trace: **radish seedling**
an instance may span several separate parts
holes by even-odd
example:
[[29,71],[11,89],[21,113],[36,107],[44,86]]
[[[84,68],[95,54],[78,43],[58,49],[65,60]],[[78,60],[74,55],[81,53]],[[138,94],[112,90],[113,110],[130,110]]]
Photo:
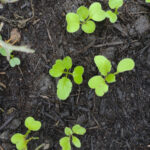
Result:
[[28,134],[29,135],[31,131],[38,131],[41,127],[41,123],[40,121],[36,121],[33,117],[27,117],[25,121],[25,125],[27,129],[28,128],[27,132],[24,134],[18,133],[14,134],[11,138],[11,142],[14,144],[16,144],[16,146],[17,150],[25,150],[29,149],[27,148],[27,144],[32,140],[40,139],[37,137],[32,137],[28,138]]
[[62,148],[62,150],[71,150],[71,140],[73,144],[73,145],[78,148],[82,147],[81,146],[81,144],[80,139],[79,139],[75,136],[73,135],[75,134],[80,135],[84,135],[86,133],[86,129],[83,127],[77,124],[73,126],[72,129],[68,127],[66,127],[64,131],[66,136],[60,139],[59,142],[59,143]]
[[70,93],[72,89],[72,83],[70,79],[69,80],[68,75],[72,75],[75,83],[77,84],[81,84],[83,80],[82,76],[84,72],[84,68],[81,66],[77,66],[75,67],[73,72],[72,73],[69,71],[72,67],[72,59],[68,56],[66,57],[62,60],[60,59],[56,60],[55,64],[52,67],[49,71],[49,74],[53,77],[59,77],[63,75],[61,74],[65,74],[65,76],[61,78],[58,82],[57,87],[57,95],[60,100],[66,100]]
[[128,58],[122,59],[119,63],[117,67],[117,71],[114,73],[109,73],[111,70],[112,66],[110,61],[105,57],[101,55],[99,55],[94,57],[94,61],[98,69],[102,76],[98,75],[97,75],[93,77],[89,80],[88,84],[90,88],[95,89],[95,92],[97,96],[103,96],[107,91],[108,93],[108,88],[109,88],[107,84],[108,83],[112,83],[116,81],[116,75],[123,72],[133,70],[133,69],[135,65],[134,61],[132,59]]
[[[71,33],[78,31],[80,27],[80,23],[81,25],[81,29],[86,33],[93,33],[95,30],[96,26],[94,22],[95,21],[100,22],[101,21],[102,21],[106,18],[106,14],[104,10],[102,10],[101,4],[99,2],[95,2],[90,5],[89,10],[87,7],[83,6],[82,6],[78,8],[76,13],[69,13],[66,15],[67,27],[67,31]],[[91,20],[95,20],[93,21]]]

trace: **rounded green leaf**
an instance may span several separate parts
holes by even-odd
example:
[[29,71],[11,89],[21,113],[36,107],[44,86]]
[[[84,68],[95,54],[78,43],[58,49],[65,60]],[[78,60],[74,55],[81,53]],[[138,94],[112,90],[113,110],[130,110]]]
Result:
[[87,21],[86,23],[82,24],[82,26],[81,27],[84,32],[89,34],[94,32],[96,27],[95,23],[92,21]]
[[59,143],[62,148],[62,150],[71,150],[70,138],[68,137],[64,137],[60,139],[59,142]]
[[49,70],[49,74],[53,77],[59,77],[63,74],[65,67],[63,61],[61,59],[57,59],[59,60],[56,60],[55,64],[51,67],[53,68]]
[[150,3],[150,0],[145,0],[146,3]]
[[16,144],[16,146],[17,150],[27,150],[27,142],[25,141],[23,141]]
[[117,67],[117,73],[119,73],[127,71],[133,70],[135,66],[135,64],[133,60],[134,59],[126,58],[124,59],[122,59],[119,63]]
[[10,59],[9,63],[11,67],[15,67],[16,65],[20,65],[20,59],[16,57],[14,57]]
[[91,78],[88,82],[88,84],[91,89],[95,89],[95,92],[97,96],[103,96],[108,90],[108,85],[106,84],[104,79],[100,76],[95,76]]
[[109,2],[108,3],[110,8],[113,9],[117,8],[117,9],[123,5],[123,0],[109,0]]
[[72,136],[72,143],[73,143],[75,147],[80,148],[81,147],[81,143],[79,139],[75,136]]
[[66,15],[67,27],[67,31],[71,33],[76,32],[78,29],[79,31],[80,24],[80,20],[78,15],[74,13],[69,13]]
[[58,81],[57,88],[57,95],[60,100],[66,100],[70,94],[72,89],[72,82],[70,81],[71,80],[66,77],[64,77]]
[[29,130],[34,131],[38,131],[41,127],[41,122],[40,121],[36,121],[33,117],[27,117],[25,121],[25,125]]
[[77,84],[81,84],[83,81],[83,77],[82,76],[84,72],[84,68],[81,66],[76,66],[74,69],[73,74],[73,78],[75,83]]
[[104,76],[106,76],[108,73],[109,72],[111,71],[111,66],[112,68],[111,63],[106,57],[105,57],[101,55],[98,55],[94,57],[94,61],[99,70],[100,73]]
[[71,57],[67,56],[63,59],[64,68],[65,66],[66,69],[70,69],[72,66],[72,61]]
[[74,125],[72,129],[73,133],[80,135],[84,135],[86,133],[86,129],[78,124],[77,124],[75,125]]
[[65,134],[69,136],[72,135],[72,131],[71,128],[67,127],[65,129]]
[[110,10],[109,9],[106,13],[106,17],[109,18],[109,19],[111,23],[115,23],[117,20],[117,15]]
[[105,79],[107,82],[108,83],[112,83],[116,81],[116,76],[115,75],[111,73],[112,74],[107,75]]
[[90,19],[94,19],[92,20],[96,21],[100,22],[98,21],[103,21],[106,17],[106,15],[105,11],[103,11],[100,3],[99,2],[95,2],[91,4],[89,8],[89,15]]
[[[0,48],[0,54],[3,56],[7,56],[8,55],[5,49],[1,47]],[[8,50],[9,54],[9,56],[12,52],[12,50]]]
[[25,140],[24,135],[19,133],[14,134],[11,138],[11,142],[14,144],[16,144],[20,142]]
[[83,21],[88,18],[89,12],[88,8],[84,7],[86,6],[82,6],[77,9],[77,14],[78,14],[81,21]]

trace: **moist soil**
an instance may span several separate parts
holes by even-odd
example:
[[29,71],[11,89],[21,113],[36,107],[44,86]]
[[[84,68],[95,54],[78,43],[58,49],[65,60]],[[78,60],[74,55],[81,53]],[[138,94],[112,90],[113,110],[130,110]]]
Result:
[[[37,132],[32,132],[32,136],[38,136],[40,140],[35,140],[29,143],[28,150],[33,150],[42,143],[47,143],[45,149],[52,150],[61,150],[58,140],[64,136],[64,128],[67,126],[71,127],[77,123],[81,125],[87,129],[87,133],[83,136],[78,136],[81,140],[82,144],[81,150],[147,150],[150,146],[150,66],[150,5],[146,4],[144,0],[136,0],[124,1],[124,5],[119,11],[118,21],[114,24],[111,24],[108,19],[100,23],[96,23],[96,31],[92,34],[84,34],[81,30],[73,34],[67,33],[66,28],[65,14],[70,11],[75,12],[78,7],[82,5],[88,6],[93,2],[90,0],[37,0],[23,0],[12,4],[6,4],[3,9],[0,9],[0,21],[5,23],[1,34],[4,40],[9,39],[11,30],[17,27],[21,35],[21,41],[17,45],[27,45],[35,50],[35,54],[13,53],[21,59],[21,65],[14,68],[10,67],[5,57],[0,56],[0,125],[0,150],[15,150],[15,145],[11,144],[10,139],[15,132],[25,133],[26,129],[24,125],[24,121],[26,117],[31,116],[42,122],[42,128]],[[118,63],[121,59],[128,57],[134,59],[136,65],[134,70],[117,75],[117,81],[109,85],[109,92],[102,97],[97,97],[94,92],[88,86],[88,80],[93,76],[99,74],[98,70],[94,63],[94,55],[103,55],[110,59],[113,67],[112,71],[115,71]],[[73,66],[80,65],[84,66],[85,70],[83,83],[79,86],[73,83],[73,89],[69,98],[65,101],[60,101],[56,95],[56,87],[58,79],[52,78],[49,74],[49,70],[55,62],[56,59],[64,58],[66,56],[70,56],[73,61]],[[107,1],[99,0],[105,10],[109,9]],[[71,150],[77,150],[73,145]]]

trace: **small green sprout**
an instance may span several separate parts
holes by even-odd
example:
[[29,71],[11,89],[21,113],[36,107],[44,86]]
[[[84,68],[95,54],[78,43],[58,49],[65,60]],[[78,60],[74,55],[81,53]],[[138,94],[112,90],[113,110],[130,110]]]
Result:
[[[96,26],[94,22],[95,21],[100,22],[101,21],[102,21],[106,18],[106,14],[104,10],[102,10],[101,4],[99,2],[95,2],[90,5],[89,10],[87,7],[83,6],[82,6],[77,9],[77,13],[69,13],[66,15],[67,27],[67,31],[71,33],[73,33],[79,30],[80,26],[81,23],[81,29],[86,33],[93,33],[95,30]],[[93,21],[91,20],[95,20]]]
[[97,75],[92,77],[89,81],[88,84],[90,88],[95,89],[95,92],[97,96],[102,96],[107,92],[108,92],[109,87],[108,87],[107,83],[112,83],[116,81],[116,75],[123,72],[133,70],[133,69],[135,65],[134,61],[132,59],[128,58],[122,59],[119,63],[117,67],[117,71],[114,73],[109,73],[111,70],[112,66],[110,61],[105,57],[101,55],[99,55],[94,57],[94,61],[98,69],[101,74],[102,75]]
[[68,56],[66,57],[62,60],[60,59],[56,60],[55,64],[52,67],[49,71],[49,74],[53,77],[57,77],[55,78],[62,76],[62,74],[65,74],[65,76],[61,78],[58,82],[57,87],[57,95],[60,100],[66,100],[69,95],[70,95],[72,88],[72,83],[70,79],[68,79],[68,75],[72,75],[75,83],[79,85],[80,84],[84,81],[83,80],[82,76],[84,72],[84,68],[81,66],[76,66],[73,71],[72,73],[69,71],[72,67],[72,59]]
[[79,139],[75,136],[72,134],[83,135],[86,133],[86,129],[83,127],[77,124],[73,126],[72,129],[68,127],[66,127],[64,131],[66,135],[66,136],[60,139],[59,142],[59,143],[62,148],[62,150],[71,150],[71,140],[75,147],[80,148],[81,146],[81,144],[80,139]]
[[150,3],[150,0],[145,0],[146,3]]
[[37,137],[32,137],[28,138],[28,134],[29,135],[31,131],[38,131],[41,127],[41,123],[40,121],[36,121],[33,117],[27,117],[25,121],[25,125],[27,129],[28,128],[27,132],[24,134],[18,133],[14,134],[11,138],[11,142],[14,144],[16,144],[16,146],[17,150],[25,150],[29,149],[27,148],[27,144],[32,140],[40,139]]
[[[0,34],[0,54],[5,57],[6,57],[9,62],[9,63],[11,67],[15,67],[16,66],[21,64],[19,63],[21,63],[19,58],[18,57],[14,57],[14,55],[12,55],[13,51],[17,51],[29,53],[33,53],[35,51],[24,46],[12,46],[14,45],[7,43],[9,42],[5,42],[2,40],[2,36]],[[7,40],[9,41],[12,39]]]
[[109,0],[108,5],[109,3],[109,7],[112,9],[115,9],[115,14],[118,15],[119,14],[118,11],[119,8],[122,7],[123,3],[123,0]]

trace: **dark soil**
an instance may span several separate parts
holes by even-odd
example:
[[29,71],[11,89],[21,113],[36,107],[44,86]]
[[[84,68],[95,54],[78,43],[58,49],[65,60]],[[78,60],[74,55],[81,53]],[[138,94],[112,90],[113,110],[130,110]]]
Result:
[[[74,11],[82,4],[88,6],[93,2],[90,0],[83,1],[79,0],[33,0],[33,2],[29,0],[20,0],[20,2],[12,4],[5,5],[3,9],[0,9],[0,15],[6,18],[0,17],[0,21],[4,22],[4,27],[1,34],[5,40],[9,39],[10,33],[12,29],[17,27],[21,33],[22,38],[19,44],[28,45],[37,51],[33,54],[14,53],[21,59],[21,64],[19,67],[11,68],[5,58],[0,55],[0,83],[3,83],[7,87],[0,86],[0,108],[5,111],[0,110],[0,150],[10,150],[15,149],[15,145],[11,145],[10,138],[15,132],[25,133],[24,121],[27,116],[32,116],[41,121],[42,125],[41,130],[31,134],[35,136],[39,136],[40,140],[30,142],[29,146],[29,150],[34,150],[39,144],[46,143],[50,144],[48,150],[60,150],[59,139],[64,136],[64,128],[78,123],[86,128],[87,132],[84,136],[80,136],[82,144],[81,150],[147,150],[150,145],[150,5],[145,3],[145,0],[134,0],[126,1],[123,7],[119,9],[120,13],[117,23],[112,24],[107,20],[101,23],[97,23],[96,33],[88,35],[80,31],[74,34],[70,34],[66,32],[65,14],[70,11]],[[115,70],[117,63],[123,58],[129,57],[134,59],[136,66],[134,70],[129,72],[124,73],[117,76],[117,82],[110,85],[109,92],[102,97],[97,97],[94,92],[88,86],[88,80],[94,75],[99,74],[93,60],[95,55],[103,54],[112,61],[113,66],[113,70]],[[73,90],[70,97],[65,101],[58,100],[56,93],[56,85],[58,80],[49,76],[48,72],[54,63],[56,59],[68,56],[72,57],[74,66],[81,65],[85,66],[84,81],[81,86],[73,85]],[[99,0],[102,4],[104,9],[108,9],[107,1]],[[21,22],[28,18],[32,18],[25,23]],[[72,149],[76,149],[74,146]]]

